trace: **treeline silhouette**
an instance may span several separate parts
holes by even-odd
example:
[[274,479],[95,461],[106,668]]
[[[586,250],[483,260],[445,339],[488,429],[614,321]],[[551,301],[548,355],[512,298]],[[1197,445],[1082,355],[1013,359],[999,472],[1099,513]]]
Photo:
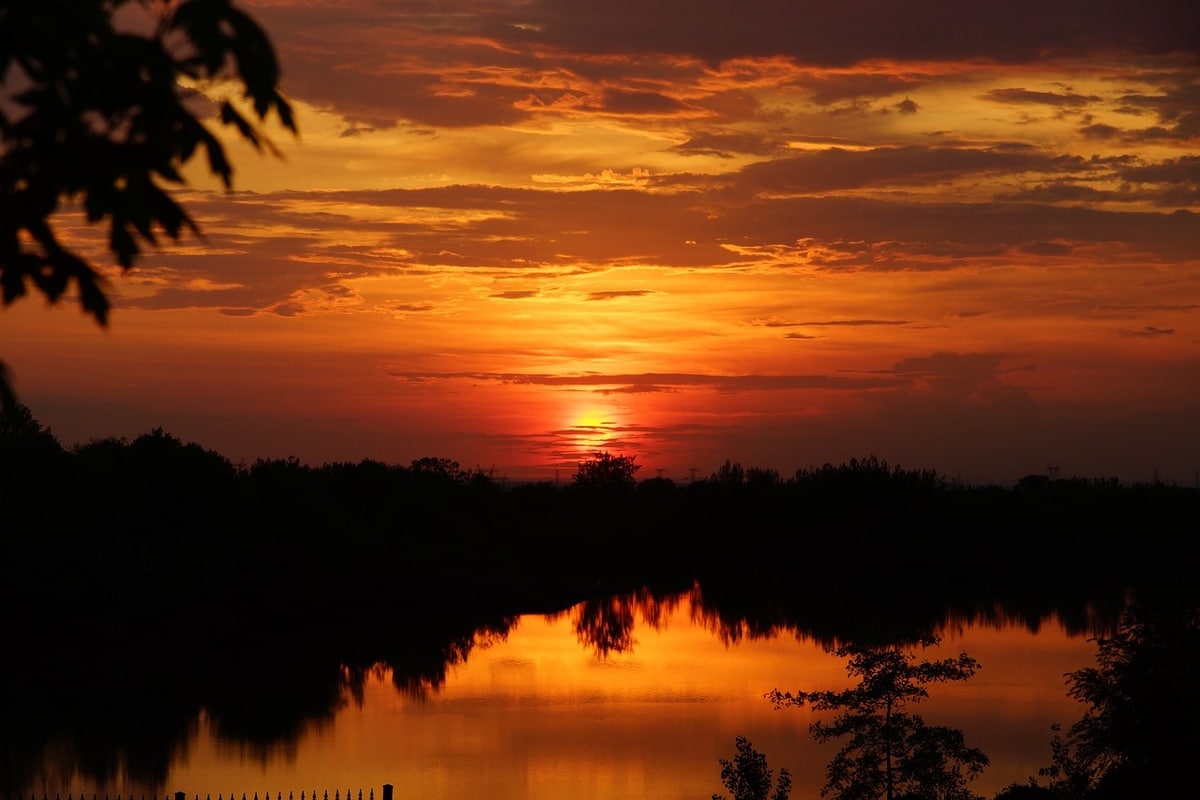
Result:
[[1012,488],[963,486],[927,470],[901,469],[873,457],[782,475],[727,462],[707,478],[683,484],[660,478],[636,482],[634,459],[604,453],[586,461],[570,484],[532,483],[507,486],[447,459],[424,458],[403,466],[372,461],[309,466],[292,457],[236,466],[219,454],[156,429],[132,440],[110,438],[66,448],[24,408],[0,419],[0,607],[3,613],[0,789],[20,790],[48,741],[71,741],[76,765],[101,783],[119,768],[155,786],[162,778],[202,708],[220,736],[258,744],[292,740],[356,695],[373,668],[386,666],[399,690],[416,695],[439,688],[449,667],[466,659],[480,636],[503,637],[521,613],[557,613],[578,605],[580,638],[603,652],[620,649],[628,634],[630,596],[661,603],[688,591],[714,632],[728,640],[788,631],[829,642],[915,639],[951,619],[1020,619],[1033,626],[1053,612],[1076,631],[1091,633],[1114,624],[1128,591],[1148,586],[1189,585],[1196,570],[1198,491],[1159,484],[1122,485],[1115,480],[1025,478]]
[[1200,491],[1160,484],[1123,486],[1115,480],[1023,478],[1014,488],[961,486],[928,470],[907,470],[870,458],[798,471],[789,478],[727,462],[709,478],[679,485],[662,478],[633,482],[633,459],[603,455],[610,468],[598,478],[585,461],[575,482],[562,487],[544,482],[503,487],[484,473],[446,459],[424,458],[403,466],[370,461],[309,466],[294,458],[263,460],[237,468],[220,454],[156,430],[131,440],[103,439],[65,449],[25,409],[0,424],[0,518],[4,532],[3,592],[27,609],[24,620],[66,631],[102,621],[108,636],[154,629],[165,623],[197,633],[228,634],[232,625],[252,632],[326,623],[342,628],[376,609],[401,609],[434,600],[444,609],[502,608],[512,613],[557,609],[592,595],[670,584],[684,589],[699,579],[709,591],[824,591],[831,588],[869,610],[879,597],[918,604],[936,586],[936,595],[1028,593],[1030,587],[1067,597],[1186,577],[1195,562]]

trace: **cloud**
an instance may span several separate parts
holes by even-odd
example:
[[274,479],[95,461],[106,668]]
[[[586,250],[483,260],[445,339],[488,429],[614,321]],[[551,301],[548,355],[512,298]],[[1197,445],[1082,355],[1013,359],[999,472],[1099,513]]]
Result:
[[603,301],[631,297],[638,297],[650,295],[656,293],[651,290],[615,290],[613,291],[600,291],[590,292],[586,299],[590,301]]
[[1153,164],[1134,165],[1128,164],[1120,166],[1116,171],[1122,180],[1146,183],[1185,184],[1193,186],[1200,185],[1200,156],[1181,156],[1181,157],[1169,159]]
[[712,131],[693,134],[687,141],[674,146],[673,150],[689,155],[707,155],[725,158],[731,158],[738,154],[755,155],[777,155],[785,150],[785,142],[781,139],[762,134],[745,132],[730,132]]
[[1068,92],[1064,93],[1037,91],[1033,91],[1022,88],[993,89],[985,94],[986,99],[999,103],[1021,105],[1031,104],[1040,105],[1046,105],[1058,108],[1078,108],[1099,102],[1101,97],[1093,95],[1082,95]]
[[[797,190],[887,178],[919,186],[921,175],[974,164],[918,147],[862,156],[848,151],[764,162],[761,168],[734,173],[732,187],[692,191],[691,181],[712,182],[712,177],[666,175],[653,187],[564,191],[475,185],[396,190],[298,191],[189,197],[188,206],[205,231],[205,241],[148,253],[136,272],[138,290],[119,300],[121,307],[148,310],[208,308],[242,316],[299,301],[310,311],[345,310],[362,305],[354,280],[379,276],[459,275],[486,287],[498,280],[519,280],[518,286],[630,267],[687,270],[925,271],[1004,266],[1017,254],[1034,259],[1084,255],[1098,263],[1169,264],[1195,259],[1200,215],[1184,210],[1169,214],[1069,204],[1106,201],[1109,196],[1071,183],[1044,185],[994,201],[912,203],[904,196],[859,197],[849,194],[801,196],[763,195],[781,188]],[[1070,160],[1065,168],[1099,176],[1125,175],[1131,188],[1118,193],[1123,201],[1164,202],[1171,186],[1191,193],[1198,160],[1182,157],[1149,164],[1124,160]],[[979,165],[1053,164],[1055,159],[1018,150],[985,153]],[[495,290],[494,299],[520,300],[534,297],[537,289]],[[581,296],[597,301],[635,295],[585,292]],[[870,177],[871,164],[880,165],[882,176]]]
[[610,114],[644,116],[671,116],[683,111],[688,111],[689,107],[675,98],[656,92],[607,89],[597,110]]
[[992,379],[1001,365],[1008,356],[1004,353],[992,352],[959,353],[942,351],[926,356],[917,356],[904,359],[896,363],[889,372],[893,374],[929,379],[948,379],[955,383],[973,384]]
[[1070,243],[1060,242],[1031,242],[1022,244],[1019,248],[1020,252],[1047,257],[1056,257],[1069,255],[1073,252],[1074,248]]
[[290,317],[297,316],[306,312],[303,304],[294,302],[280,303],[271,310],[279,316]]
[[894,386],[895,380],[877,376],[855,377],[841,375],[717,375],[686,373],[609,374],[591,373],[581,375],[538,373],[449,372],[442,373],[394,371],[391,376],[407,382],[464,380],[487,383],[575,388],[599,392],[677,391],[686,388],[705,388],[728,394],[752,391],[830,390],[853,391]]
[[810,321],[791,321],[772,317],[772,318],[751,321],[753,325],[772,328],[809,327],[851,327],[874,326],[899,326],[911,324],[910,320],[849,319]]
[[506,290],[508,291],[494,292],[488,296],[492,298],[506,300],[514,300],[527,299],[539,296],[540,290]]
[[669,394],[678,393],[683,390],[679,387],[656,384],[627,384],[615,387],[596,389],[596,393],[603,395],[642,394],[662,393]]
[[1108,311],[1127,312],[1188,312],[1200,309],[1200,304],[1127,304],[1125,305],[1115,305],[1101,306],[1102,310]]
[[[924,83],[926,78],[912,73],[892,74],[875,70],[865,71],[844,71],[811,72],[796,78],[793,83],[809,91],[812,102],[822,106],[828,106],[848,100],[853,101],[886,97],[913,91]],[[916,103],[906,99],[902,104],[901,111],[916,112]]]
[[1161,328],[1153,326],[1146,326],[1139,330],[1131,330],[1121,331],[1120,335],[1125,337],[1140,338],[1156,338],[1164,336],[1172,336],[1176,331],[1172,328]]
[[1041,203],[1077,202],[1095,202],[1116,200],[1121,201],[1133,201],[1137,199],[1134,195],[1099,190],[1092,187],[1071,182],[1063,181],[1033,186],[1017,192],[1003,193],[997,195],[996,200]]
[[896,362],[892,368],[878,371],[904,380],[905,386],[891,396],[881,396],[880,400],[911,411],[921,408],[922,415],[934,412],[939,405],[1000,405],[1010,408],[1032,406],[1032,400],[1026,390],[1007,381],[1006,376],[1014,372],[1033,372],[1034,365],[1007,366],[1011,355],[997,352],[975,352],[965,353],[942,351],[926,356],[915,356]]
[[709,435],[726,429],[721,426],[690,423],[666,425],[623,424],[607,422],[594,426],[574,426],[526,434],[500,434],[487,437],[507,451],[534,454],[546,460],[546,467],[569,471],[566,475],[559,474],[559,480],[570,480],[571,473],[587,452],[598,450],[621,454],[635,452],[640,463],[645,464],[660,454],[667,445]]
[[520,7],[520,17],[539,30],[529,38],[541,44],[581,52],[646,53],[684,53],[712,62],[747,56],[789,55],[815,64],[846,65],[870,59],[953,59],[988,57],[1003,62],[1116,48],[1137,52],[1196,52],[1195,36],[1179,20],[1192,18],[1193,7],[1184,0],[1152,0],[1135,8],[1120,0],[1096,0],[1082,16],[1074,3],[1011,0],[1000,13],[992,4],[966,6],[946,0],[901,5],[885,0],[848,0],[834,4],[798,4],[784,0],[749,0],[732,6],[723,0],[668,1],[647,5],[636,0],[563,4],[554,0],[536,0]]
[[854,151],[833,148],[752,164],[742,170],[737,179],[738,185],[748,191],[811,193],[870,187],[926,185],[975,175],[1035,172],[1058,173],[1084,168],[1083,162],[1067,162],[1029,147],[997,147],[975,148],[929,147],[928,146],[882,147]]
[[[778,198],[730,207],[719,221],[729,231],[740,231],[745,246],[798,242],[800,246],[791,258],[800,258],[805,250],[826,246],[843,248],[856,259],[849,266],[864,269],[943,269],[975,262],[989,263],[991,256],[1004,256],[1015,243],[1053,241],[1088,243],[1121,243],[1119,250],[1110,248],[1106,257],[1118,258],[1122,252],[1140,252],[1156,260],[1170,263],[1195,258],[1195,243],[1200,237],[1200,215],[1181,210],[1170,214],[1058,206],[1033,203],[907,203],[841,196]],[[910,260],[910,252],[923,256],[920,260]]]
[[[1014,0],[1000,14],[992,4],[961,5],[945,0],[900,4],[885,0],[855,0],[818,6],[782,0],[749,0],[733,5],[724,0],[668,0],[648,6],[639,0],[498,2],[494,0],[466,0],[450,12],[421,3],[283,4],[255,8],[279,47],[288,94],[318,107],[334,109],[348,121],[345,134],[389,129],[402,122],[444,128],[517,125],[547,114],[576,114],[583,110],[620,116],[643,117],[729,113],[729,99],[720,96],[770,69],[790,76],[782,85],[803,89],[820,106],[913,93],[944,63],[1014,63],[1116,55],[1196,55],[1200,50],[1189,26],[1178,21],[1195,18],[1190,0],[1147,0],[1134,6],[1123,0],[1095,0],[1082,15],[1075,3]],[[1010,88],[994,90],[996,102],[1081,107],[1091,95]],[[1186,127],[1186,86],[1178,86],[1163,100],[1131,91],[1128,106],[1171,108],[1177,112],[1163,122],[1177,137]],[[712,79],[733,64],[744,74],[717,88]],[[905,69],[881,69],[881,65],[911,62]],[[916,110],[904,102],[897,111]]]
[[363,125],[356,125],[352,124],[344,129],[339,135],[339,138],[350,138],[360,136],[369,133],[375,132],[380,129],[371,126]]
[[845,320],[806,321],[794,324],[803,327],[837,327],[844,326],[849,327],[872,326],[898,326],[910,324],[910,320],[886,320],[864,319],[849,319]]
[[322,291],[331,296],[339,298],[348,298],[356,296],[354,290],[344,285],[338,283],[317,287]]
[[1118,99],[1122,106],[1121,110],[1128,113],[1151,112],[1158,118],[1159,125],[1133,132],[1132,136],[1167,140],[1176,139],[1183,141],[1193,140],[1200,135],[1200,100],[1200,85],[1189,75],[1169,75],[1158,79],[1163,89],[1159,94],[1129,93]]
[[1160,93],[1130,93],[1111,99],[1119,113],[1134,117],[1154,117],[1156,124],[1133,127],[1120,127],[1107,122],[1099,122],[1090,114],[1084,115],[1079,130],[1088,139],[1144,149],[1147,142],[1190,149],[1200,134],[1200,83],[1196,82],[1193,69],[1180,69],[1133,76],[1138,80],[1161,87]]

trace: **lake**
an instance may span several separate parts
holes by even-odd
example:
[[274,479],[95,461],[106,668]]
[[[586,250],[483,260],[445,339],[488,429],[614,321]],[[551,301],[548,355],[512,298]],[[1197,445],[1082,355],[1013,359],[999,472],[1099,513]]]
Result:
[[[250,739],[230,735],[203,710],[171,749],[165,780],[148,782],[117,763],[99,783],[72,754],[72,742],[51,742],[25,790],[39,793],[186,792],[189,797],[278,792],[369,790],[393,783],[397,799],[582,800],[703,799],[722,789],[718,758],[733,758],[735,736],[746,736],[776,770],[784,766],[793,773],[793,799],[818,798],[826,762],[837,745],[816,745],[806,730],[815,717],[807,708],[775,711],[762,694],[771,690],[837,689],[848,685],[844,663],[816,641],[785,627],[765,637],[717,623],[692,592],[661,602],[645,597],[606,600],[598,623],[595,605],[580,605],[558,614],[520,616],[506,633],[485,634],[451,660],[443,682],[397,680],[389,667],[377,667],[348,679],[331,711],[306,720],[288,735]],[[1085,633],[1069,632],[1054,614],[1033,621],[949,619],[939,631],[943,643],[923,654],[932,659],[967,652],[981,663],[980,671],[968,683],[932,685],[930,700],[914,709],[930,723],[963,728],[968,744],[984,749],[992,764],[971,788],[988,797],[1011,782],[1023,782],[1050,761],[1050,724],[1076,721],[1083,707],[1066,696],[1064,673],[1091,664],[1096,650]]]

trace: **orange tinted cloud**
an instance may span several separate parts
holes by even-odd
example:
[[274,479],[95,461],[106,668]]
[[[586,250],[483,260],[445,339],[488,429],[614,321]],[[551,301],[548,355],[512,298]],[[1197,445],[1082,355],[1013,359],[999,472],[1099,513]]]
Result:
[[[6,353],[24,397],[67,441],[162,426],[239,458],[294,452],[310,460],[444,456],[533,477],[570,467],[590,443],[630,452],[676,479],[732,458],[781,470],[868,454],[984,479],[1013,479],[1053,461],[1079,473],[1191,479],[1200,442],[1194,411],[1200,404],[1200,249],[1200,59],[1193,2],[1099,2],[1083,14],[1069,2],[985,4],[851,2],[820,6],[770,0],[743,3],[521,2],[406,2],[248,2],[275,38],[303,132],[298,142],[277,134],[281,162],[233,145],[237,193],[216,192],[195,170],[185,201],[206,235],[147,255],[133,274],[113,278],[119,308],[108,336],[31,307],[5,314]],[[104,260],[103,241],[77,223],[74,237]]]

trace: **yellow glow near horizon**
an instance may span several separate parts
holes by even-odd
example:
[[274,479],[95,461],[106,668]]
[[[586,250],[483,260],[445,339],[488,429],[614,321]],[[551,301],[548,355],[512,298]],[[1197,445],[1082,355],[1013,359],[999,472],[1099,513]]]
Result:
[[569,425],[574,444],[581,458],[585,458],[598,451],[606,451],[615,437],[613,429],[615,422],[615,415],[611,410],[597,407],[588,407],[573,414]]

